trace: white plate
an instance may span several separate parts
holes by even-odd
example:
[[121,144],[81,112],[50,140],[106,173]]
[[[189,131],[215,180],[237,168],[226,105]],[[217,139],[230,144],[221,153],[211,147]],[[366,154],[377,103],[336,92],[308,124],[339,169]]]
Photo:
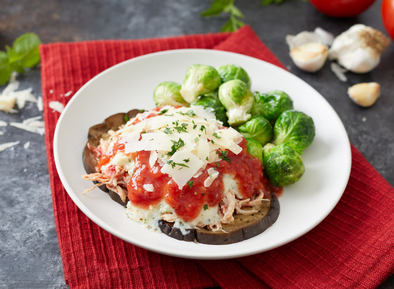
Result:
[[[154,53],[123,62],[99,74],[82,87],[69,102],[58,121],[54,137],[54,157],[59,176],[68,194],[79,208],[94,222],[105,230],[126,241],[149,250],[173,256],[200,259],[221,259],[245,256],[269,250],[290,242],[308,232],[323,220],[332,210],[343,194],[350,174],[351,160],[350,144],[345,130],[337,114],[323,97],[309,85],[290,73],[269,63],[247,56],[220,51],[190,49]],[[231,63],[241,65],[252,78],[252,90],[263,92],[274,90],[283,90],[292,97],[295,109],[305,112],[313,118],[316,126],[316,136],[312,145],[304,151],[303,157],[306,171],[300,182],[285,188],[284,194],[280,199],[281,211],[277,222],[264,233],[243,242],[227,245],[208,245],[179,241],[160,233],[152,232],[127,218],[123,207],[111,200],[107,194],[98,189],[88,192],[83,196],[82,192],[92,186],[91,182],[82,180],[81,175],[85,174],[81,156],[86,141],[89,127],[102,121],[112,114],[127,111],[134,108],[151,109],[155,107],[152,95],[156,86],[163,81],[175,81],[181,84],[188,66],[198,63],[216,66]]]

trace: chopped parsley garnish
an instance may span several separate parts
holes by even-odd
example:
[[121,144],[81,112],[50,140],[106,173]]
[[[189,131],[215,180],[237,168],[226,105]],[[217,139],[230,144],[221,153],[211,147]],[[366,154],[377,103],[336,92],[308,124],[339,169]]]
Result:
[[166,154],[169,156],[175,155],[174,154],[175,152],[182,147],[186,145],[185,144],[184,142],[180,137],[178,141],[175,141],[171,140],[173,144],[171,147],[171,151]]
[[188,166],[182,163],[177,163],[172,160],[168,160],[167,163],[169,166],[170,164],[172,168],[176,168],[174,167],[178,166],[182,167],[179,169],[182,169],[184,167],[189,168]]
[[187,132],[187,128],[185,128],[189,125],[186,123],[182,123],[180,126],[179,123],[178,121],[171,123],[175,125],[173,128],[179,133],[183,132]]
[[128,115],[126,114],[124,117],[125,122],[127,123],[130,119]]
[[165,116],[173,116],[173,114],[165,114]]
[[190,158],[186,158],[188,159],[183,159],[184,162],[187,163],[190,161]]
[[167,126],[163,132],[167,134],[172,134],[172,132],[168,126]]
[[189,181],[187,182],[188,184],[190,189],[192,189],[193,185],[193,181]]
[[220,156],[218,157],[228,162],[229,164],[230,162],[230,158],[227,157],[228,151],[217,151],[217,154]]
[[214,144],[214,142],[215,141],[211,140],[211,143]]
[[216,162],[217,167],[219,168],[220,166],[218,162]]
[[222,138],[218,136],[217,133],[213,133],[213,137],[214,136],[219,139],[220,139]]
[[181,112],[178,112],[179,114],[184,115],[188,115],[190,117],[196,116],[196,114],[192,111],[194,110],[190,110],[185,113]]
[[196,143],[199,141],[199,138],[197,137],[194,139]]
[[206,160],[207,161],[209,161],[209,157],[207,155]]
[[169,109],[163,109],[165,110],[161,110],[158,114],[159,115],[166,114],[164,113],[168,112]]
[[206,127],[203,125],[201,125],[200,131],[205,131],[206,134]]
[[204,204],[204,208],[203,206],[204,210],[204,211],[208,209],[208,204]]
[[195,129],[197,126],[194,121],[193,119],[192,121],[193,125],[193,129]]

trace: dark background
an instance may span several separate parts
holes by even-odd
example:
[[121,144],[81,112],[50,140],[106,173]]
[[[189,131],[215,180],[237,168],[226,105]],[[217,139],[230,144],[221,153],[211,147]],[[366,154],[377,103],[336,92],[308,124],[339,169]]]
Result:
[[[321,27],[337,35],[358,22],[384,31],[380,15],[381,0],[376,2],[370,9],[356,18],[336,19],[322,15],[309,4],[298,0],[289,0],[280,5],[261,7],[259,0],[238,0],[234,3],[245,15],[244,22],[252,27],[260,38],[290,71],[307,82],[324,96],[337,112],[343,122],[351,141],[390,184],[394,186],[394,134],[392,129],[394,100],[392,85],[394,78],[394,47],[393,42],[382,56],[381,64],[370,73],[362,75],[347,73],[348,83],[341,83],[330,70],[328,61],[322,70],[314,74],[305,73],[294,66],[288,54],[288,47],[285,42],[285,36]],[[54,221],[48,172],[44,137],[8,126],[0,128],[4,135],[0,135],[0,143],[20,141],[19,145],[0,153],[0,288],[66,288]],[[0,0],[0,50],[11,43],[19,36],[27,32],[36,32],[44,43],[105,39],[132,39],[160,37],[200,33],[219,32],[221,27],[228,19],[224,16],[207,20],[198,15],[210,6],[211,0],[98,0],[94,1],[66,0]],[[347,95],[347,88],[355,83],[375,81],[381,84],[382,93],[377,102],[370,108],[362,108],[353,103]],[[35,68],[18,77],[21,89],[32,87],[35,97],[41,96],[40,68]],[[0,111],[0,120],[8,122],[20,122],[27,118],[42,115],[34,104],[28,103],[26,107],[15,114],[7,114]],[[378,288],[394,288],[394,276],[390,278]],[[22,146],[30,140],[30,147],[26,150]]]

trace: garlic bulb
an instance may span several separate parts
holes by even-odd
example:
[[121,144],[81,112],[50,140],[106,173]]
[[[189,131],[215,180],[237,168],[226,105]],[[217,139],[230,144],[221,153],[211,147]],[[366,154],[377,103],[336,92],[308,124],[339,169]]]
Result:
[[380,86],[379,84],[375,82],[370,82],[372,83],[361,83],[354,85],[348,89],[348,94],[351,100],[355,102],[357,104],[364,107],[368,107],[374,104],[379,96],[380,96]]
[[333,43],[329,51],[329,60],[336,60],[341,65],[347,69],[356,73],[367,73],[376,67],[379,63],[381,54],[388,47],[390,40],[384,34],[377,30],[362,24],[357,24],[352,27],[335,38]]
[[328,45],[332,44],[333,39],[333,35],[324,30],[320,28],[316,28],[314,32],[304,31],[294,36],[292,35],[287,35],[286,40],[289,46],[290,51],[290,55],[292,59],[296,66],[305,71],[310,72],[315,72],[322,68],[327,58],[328,54]]

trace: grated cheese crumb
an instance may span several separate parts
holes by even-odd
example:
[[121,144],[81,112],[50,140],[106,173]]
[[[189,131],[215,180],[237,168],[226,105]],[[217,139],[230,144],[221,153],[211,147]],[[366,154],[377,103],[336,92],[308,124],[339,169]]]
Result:
[[61,103],[57,101],[53,101],[49,102],[49,107],[53,109],[53,113],[55,111],[58,111],[60,114],[64,109],[64,105]]
[[8,143],[0,144],[0,152],[6,149],[14,146],[20,143],[19,141],[15,142],[12,142]]
[[23,147],[25,148],[23,149],[28,149],[29,145],[30,147],[30,142],[29,141],[25,143]]
[[41,96],[39,96],[37,102],[37,107],[39,111],[43,111],[43,101]]
[[66,97],[67,97],[71,95],[72,93],[72,91],[69,91],[63,95]]
[[44,123],[43,121],[39,121],[37,120],[41,118],[41,116],[37,116],[37,117],[30,118],[25,120],[21,123],[13,122],[10,123],[11,126],[21,129],[31,132],[40,134],[41,135],[45,134]]

